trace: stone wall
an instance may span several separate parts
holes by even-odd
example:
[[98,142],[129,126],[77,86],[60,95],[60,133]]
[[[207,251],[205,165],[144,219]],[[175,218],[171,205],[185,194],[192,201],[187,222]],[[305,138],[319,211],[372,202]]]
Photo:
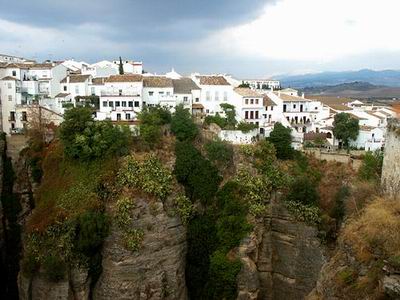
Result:
[[391,119],[388,123],[388,131],[386,137],[386,142],[383,165],[382,174],[382,187],[384,191],[388,196],[393,197],[400,195],[400,119]]
[[271,216],[265,219],[263,223],[256,225],[250,237],[244,240],[239,248],[238,252],[243,265],[238,277],[238,288],[239,292],[238,299],[242,300],[259,299],[273,300],[278,299],[302,299],[314,288],[320,271],[326,260],[323,247],[320,242],[317,229],[295,220],[280,202],[271,204]]

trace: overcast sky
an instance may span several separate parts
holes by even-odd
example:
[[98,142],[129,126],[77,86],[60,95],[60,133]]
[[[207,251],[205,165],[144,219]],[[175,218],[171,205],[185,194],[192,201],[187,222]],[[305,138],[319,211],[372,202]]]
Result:
[[0,0],[0,52],[43,60],[48,58],[58,60],[71,58],[93,62],[104,59],[114,59],[120,57],[143,61],[145,70],[153,72],[164,72],[173,67],[180,73],[200,72],[211,73],[230,73],[239,77],[262,77],[285,73],[296,74],[328,70],[349,70],[365,68],[380,69],[400,69],[400,51],[399,22],[400,0],[239,0],[12,0]]

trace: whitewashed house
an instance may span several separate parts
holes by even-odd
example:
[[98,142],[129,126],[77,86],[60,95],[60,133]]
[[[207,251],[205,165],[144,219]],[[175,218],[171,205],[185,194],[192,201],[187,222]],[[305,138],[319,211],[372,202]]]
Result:
[[143,106],[142,96],[143,86],[143,79],[142,75],[134,74],[127,74],[123,75],[113,75],[106,79],[104,84],[104,88],[101,93],[100,100],[100,108],[96,115],[97,120],[111,119],[113,121],[132,121],[136,119],[137,115],[141,110]]
[[176,105],[176,101],[174,95],[173,84],[172,79],[162,76],[147,76],[143,78],[143,105],[153,106],[160,105],[169,108],[171,111]]
[[183,77],[179,79],[172,79],[175,100],[177,105],[182,104],[187,108],[193,113],[193,104],[200,102],[201,90],[191,78],[185,78]]
[[244,121],[248,123],[257,125],[258,127],[262,123],[263,117],[264,106],[263,99],[263,95],[249,88],[235,88],[232,100],[234,100],[229,103],[234,105],[236,110],[237,118],[238,121]]
[[75,100],[77,96],[86,96],[90,95],[89,88],[89,83],[90,85],[92,79],[91,75],[69,75],[67,76],[61,80],[61,92],[70,94],[71,98]]
[[217,75],[192,75],[192,80],[201,88],[200,100],[197,104],[197,102],[193,103],[200,107],[200,104],[203,108],[203,113],[207,115],[215,115],[216,113],[223,114],[223,111],[220,105],[222,103],[230,103],[233,99],[233,87],[223,76]]
[[269,79],[243,79],[241,83],[248,84],[251,89],[256,90],[262,91],[275,90],[280,89],[281,85],[279,80]]

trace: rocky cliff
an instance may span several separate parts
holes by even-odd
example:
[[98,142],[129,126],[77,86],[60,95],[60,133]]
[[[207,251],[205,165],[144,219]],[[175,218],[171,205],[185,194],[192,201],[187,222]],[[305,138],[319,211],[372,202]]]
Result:
[[258,223],[249,238],[244,240],[238,250],[243,266],[238,278],[239,299],[301,299],[313,289],[318,278],[319,271],[326,260],[324,252],[324,247],[319,240],[317,229],[304,223],[296,221],[293,216],[289,214],[283,204],[278,201],[272,201],[270,208],[270,214],[262,223]]
[[172,211],[160,201],[150,201],[144,198],[136,198],[133,213],[132,227],[143,229],[143,240],[138,251],[133,253],[125,248],[121,243],[122,231],[114,227],[111,233],[106,239],[103,249],[103,271],[94,290],[94,299],[136,299],[140,300],[157,299],[186,299],[185,268],[186,242],[186,231],[178,216],[174,216]]

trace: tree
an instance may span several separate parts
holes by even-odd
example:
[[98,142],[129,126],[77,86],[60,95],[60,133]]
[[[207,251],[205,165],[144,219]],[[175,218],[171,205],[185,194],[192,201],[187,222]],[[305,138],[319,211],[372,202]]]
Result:
[[345,148],[349,150],[349,146],[350,140],[356,140],[359,133],[359,120],[346,113],[340,113],[335,115],[333,125],[333,133],[336,138],[342,141]]
[[223,109],[226,119],[226,125],[227,129],[235,129],[236,123],[237,125],[236,115],[235,106],[227,103],[223,103],[219,106]]
[[140,136],[145,145],[151,148],[151,149],[158,145],[162,137],[162,133],[161,126],[167,124],[171,122],[171,115],[168,109],[160,106],[152,107],[148,107],[146,105],[138,115]]
[[74,108],[66,112],[64,121],[61,125],[60,132],[60,138],[64,146],[64,151],[66,155],[74,159],[87,160],[97,159],[106,155],[125,155],[129,150],[129,146],[131,133],[128,127],[124,126],[114,126],[111,121],[94,121],[92,117],[91,110],[87,108]]
[[248,83],[244,83],[244,81],[242,81],[242,83],[237,87],[242,88],[250,88],[250,84]]
[[319,199],[319,196],[314,183],[306,176],[300,176],[295,179],[290,186],[290,190],[286,200],[291,201],[305,205],[316,205]]
[[362,164],[359,170],[358,175],[360,179],[365,180],[374,180],[378,182],[381,176],[382,171],[383,157],[383,153],[378,150],[374,152],[367,151],[363,159]]
[[292,147],[291,146],[292,137],[291,136],[291,129],[284,126],[280,123],[279,122],[274,125],[274,128],[269,137],[268,140],[269,141],[275,146],[277,158],[285,160],[285,159],[289,159],[293,158],[293,156],[294,152]]
[[214,163],[215,164],[221,166],[227,166],[232,162],[233,156],[233,149],[231,145],[227,143],[220,140],[214,140],[216,141],[211,141],[207,143],[204,145],[207,155],[208,159]]
[[119,74],[122,75],[124,74],[124,72],[122,60],[121,55],[119,58]]
[[198,133],[198,129],[196,125],[193,121],[190,114],[189,110],[184,108],[182,103],[176,107],[175,112],[172,117],[171,122],[171,130],[176,136],[179,141],[188,141],[192,140],[196,137]]

